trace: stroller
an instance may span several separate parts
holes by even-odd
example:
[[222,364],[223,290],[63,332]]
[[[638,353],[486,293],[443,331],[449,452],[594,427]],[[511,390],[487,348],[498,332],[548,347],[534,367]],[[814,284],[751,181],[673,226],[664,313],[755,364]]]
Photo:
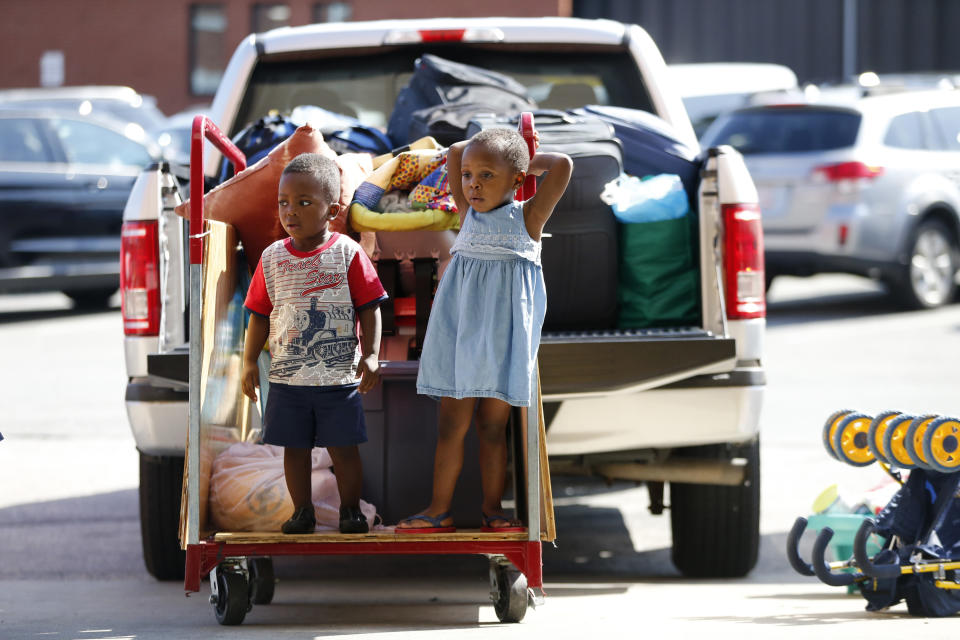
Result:
[[[886,453],[891,447],[878,443],[876,422],[890,419],[891,411],[873,418],[848,411],[844,416],[831,416],[824,428],[824,440],[830,452],[840,460],[861,466],[876,460],[899,481],[900,477],[893,467],[911,467],[909,476],[894,496],[875,518],[864,518],[854,538],[852,558],[828,563],[824,557],[835,531],[824,526],[817,536],[812,551],[812,563],[804,562],[799,553],[799,540],[807,526],[807,518],[796,519],[787,539],[787,555],[792,567],[802,575],[815,576],[830,586],[855,585],[867,602],[867,611],[880,611],[905,600],[910,615],[933,617],[950,616],[960,611],[960,501],[956,500],[960,478],[960,458],[943,454],[957,451],[960,420],[930,416],[909,417],[911,437],[921,430],[919,437],[905,438],[904,449],[910,462],[904,465],[894,461]],[[871,556],[867,546],[873,535],[882,541],[881,550]]]

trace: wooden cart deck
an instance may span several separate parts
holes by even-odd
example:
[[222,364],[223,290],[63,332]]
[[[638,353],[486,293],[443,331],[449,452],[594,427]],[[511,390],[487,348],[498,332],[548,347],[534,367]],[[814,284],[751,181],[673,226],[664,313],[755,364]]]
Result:
[[273,544],[322,543],[356,543],[375,542],[379,543],[428,542],[456,542],[527,541],[529,535],[525,532],[514,532],[498,533],[484,532],[479,529],[463,529],[452,533],[440,534],[418,534],[406,533],[400,534],[388,529],[381,531],[375,531],[365,534],[342,534],[336,531],[319,531],[313,534],[291,535],[278,532],[219,532],[212,536],[213,542],[231,544]]

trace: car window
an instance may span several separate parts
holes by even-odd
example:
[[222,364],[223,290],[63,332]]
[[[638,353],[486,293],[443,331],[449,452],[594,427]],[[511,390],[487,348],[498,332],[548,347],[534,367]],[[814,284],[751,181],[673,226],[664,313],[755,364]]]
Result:
[[312,105],[357,118],[365,125],[386,128],[399,91],[409,82],[416,57],[425,52],[434,53],[444,58],[478,66],[508,75],[527,87],[530,96],[543,108],[566,109],[587,104],[599,104],[634,108],[656,112],[634,61],[627,49],[615,48],[608,51],[548,51],[527,47],[509,51],[489,50],[482,47],[461,46],[433,48],[397,48],[371,55],[301,60],[261,61],[254,70],[250,84],[234,125],[234,134],[250,123],[274,110],[288,112],[298,105]]
[[114,131],[92,123],[69,119],[54,119],[52,122],[53,128],[63,144],[68,160],[75,163],[108,165],[116,167],[125,166],[145,166],[151,162],[151,156],[143,146]]
[[28,118],[5,118],[0,120],[0,161],[11,162],[52,162],[52,156],[43,141],[35,121]]
[[934,123],[934,127],[938,135],[938,148],[949,150],[960,150],[960,107],[948,107],[944,108],[931,109],[929,113]]
[[926,148],[923,131],[923,125],[920,112],[911,112],[896,116],[891,120],[883,141],[886,146],[907,149],[922,149]]
[[840,109],[777,107],[770,107],[761,109],[750,109],[731,113],[718,119],[704,135],[703,146],[710,147],[725,144],[731,145],[744,154],[784,153],[822,151],[853,146],[862,119],[858,113]]

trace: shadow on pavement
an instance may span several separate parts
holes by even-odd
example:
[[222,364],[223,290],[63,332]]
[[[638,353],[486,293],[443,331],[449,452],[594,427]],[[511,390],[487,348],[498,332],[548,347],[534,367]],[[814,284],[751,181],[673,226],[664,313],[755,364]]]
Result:
[[873,316],[905,312],[904,308],[900,306],[884,292],[854,292],[780,301],[768,301],[767,310],[767,325],[772,327],[796,324],[848,319],[864,316]]
[[70,318],[101,314],[115,314],[120,312],[119,306],[108,308],[74,308],[23,310],[0,310],[0,324],[24,323],[41,320]]
[[[0,537],[4,542],[0,579],[33,579],[53,576],[95,578],[126,577],[152,581],[142,561],[137,491],[132,489],[89,496],[12,506],[0,509]],[[543,576],[553,595],[583,595],[622,592],[635,583],[685,580],[671,564],[670,548],[636,549],[619,508],[576,503],[555,507],[558,535],[557,545],[543,543]],[[482,590],[488,581],[488,560],[482,556],[469,555],[357,556],[303,556],[274,558],[275,573],[282,580],[333,580],[359,578],[370,580],[415,576],[419,579],[475,579]],[[784,555],[786,532],[762,536],[758,565],[744,580],[753,583],[786,583],[813,580],[792,572]],[[670,526],[650,516],[651,526]]]

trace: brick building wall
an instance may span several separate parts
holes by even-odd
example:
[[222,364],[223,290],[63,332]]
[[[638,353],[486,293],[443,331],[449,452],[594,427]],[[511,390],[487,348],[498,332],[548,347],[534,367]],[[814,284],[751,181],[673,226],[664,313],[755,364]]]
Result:
[[[32,0],[0,0],[0,42],[4,43],[3,63],[0,67],[0,88],[41,86],[41,59],[47,51],[63,52],[63,85],[105,84],[130,86],[143,93],[153,95],[164,112],[171,113],[199,103],[209,102],[210,96],[191,91],[191,9],[213,5],[222,8],[225,25],[217,46],[221,60],[206,60],[212,68],[223,68],[239,41],[253,30],[254,7],[280,3],[289,7],[289,25],[313,23],[319,5],[328,6],[332,3],[309,0],[292,0],[258,3],[253,0],[230,0],[203,2],[187,0]],[[461,17],[489,15],[516,16],[571,15],[572,0],[530,0],[520,3],[510,0],[450,0],[442,2],[435,0],[354,0],[346,3],[352,20],[454,16]],[[209,42],[201,50],[208,59],[218,55]]]

